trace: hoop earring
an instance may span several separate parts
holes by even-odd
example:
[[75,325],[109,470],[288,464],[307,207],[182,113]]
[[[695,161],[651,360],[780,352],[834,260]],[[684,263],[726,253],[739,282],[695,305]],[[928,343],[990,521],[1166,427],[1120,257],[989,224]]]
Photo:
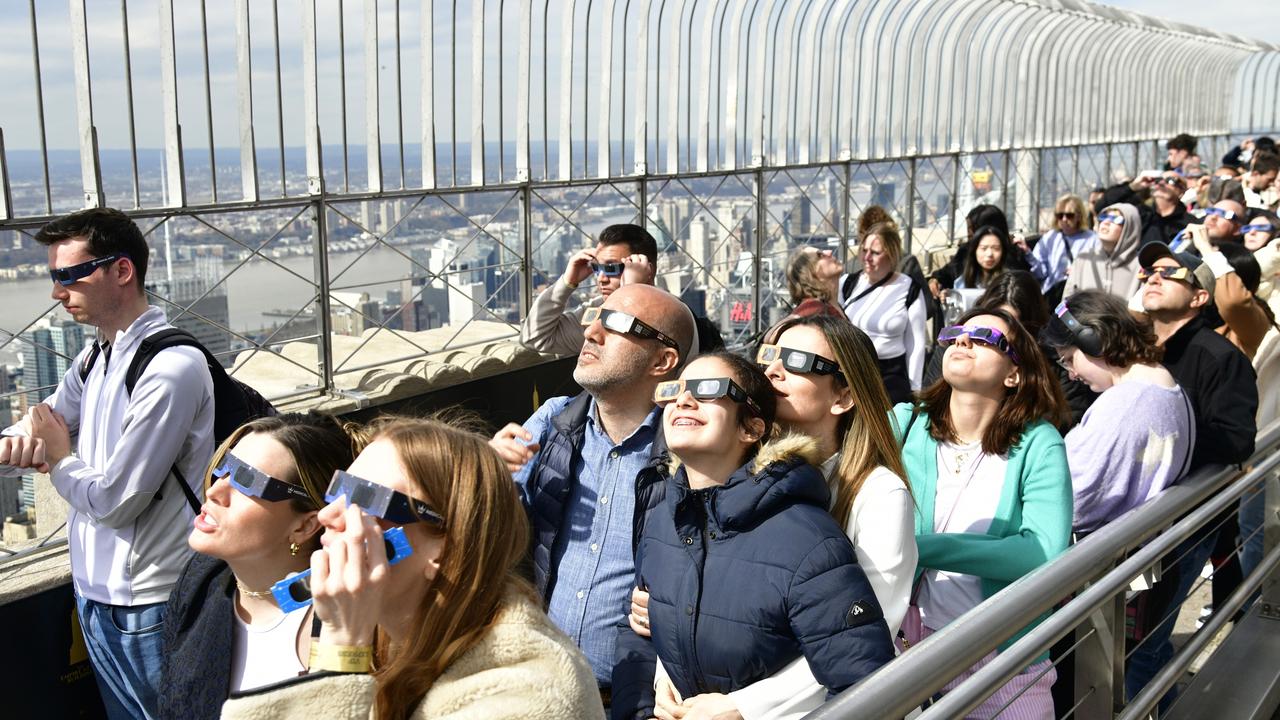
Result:
[[299,545],[295,542],[290,542],[289,548],[291,556],[297,556],[299,551]]

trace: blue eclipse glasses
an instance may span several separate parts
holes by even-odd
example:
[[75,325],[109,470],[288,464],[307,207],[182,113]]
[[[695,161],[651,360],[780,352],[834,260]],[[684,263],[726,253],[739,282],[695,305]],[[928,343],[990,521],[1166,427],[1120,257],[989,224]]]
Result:
[[[311,569],[276,582],[271,588],[271,592],[283,612],[288,613],[311,604],[313,599],[310,584]],[[395,565],[412,554],[412,548],[406,537],[402,527],[394,527],[384,532],[383,536],[389,565]]]
[[110,264],[118,260],[130,257],[122,252],[113,254],[87,261],[76,265],[60,268],[49,268],[51,280],[63,286],[70,286],[95,272],[99,268]]
[[220,466],[212,471],[213,476],[219,479],[226,478],[234,488],[243,494],[270,502],[275,502],[292,499],[300,500],[314,507],[317,503],[303,487],[277,479],[235,457],[232,453],[227,451]]

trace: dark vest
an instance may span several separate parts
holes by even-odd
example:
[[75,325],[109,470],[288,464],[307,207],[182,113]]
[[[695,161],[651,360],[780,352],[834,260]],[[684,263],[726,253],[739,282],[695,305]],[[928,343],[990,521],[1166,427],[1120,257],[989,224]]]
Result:
[[[544,601],[548,600],[555,585],[556,571],[551,566],[551,559],[565,524],[569,498],[577,480],[591,399],[589,393],[583,392],[572,400],[549,424],[538,454],[533,460],[526,486],[526,504],[532,529],[532,554],[535,584]],[[662,501],[668,461],[668,450],[659,424],[652,444],[648,462],[635,480],[635,514],[633,520],[633,553],[647,516]]]

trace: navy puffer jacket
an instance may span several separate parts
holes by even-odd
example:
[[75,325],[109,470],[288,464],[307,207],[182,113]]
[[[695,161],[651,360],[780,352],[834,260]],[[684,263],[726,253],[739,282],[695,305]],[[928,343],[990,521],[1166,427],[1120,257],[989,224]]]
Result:
[[723,486],[691,491],[683,467],[671,478],[664,502],[647,519],[637,553],[637,584],[649,590],[652,640],[641,638],[621,625],[612,684],[613,718],[650,718],[653,713],[654,656],[660,657],[675,687],[686,698],[705,693],[728,693],[769,676],[804,654],[817,680],[833,694],[847,688],[894,658],[892,640],[871,587],[842,528],[828,512],[829,491],[825,480],[813,463],[816,448],[810,438],[791,436],[765,446],[753,461],[736,471]]

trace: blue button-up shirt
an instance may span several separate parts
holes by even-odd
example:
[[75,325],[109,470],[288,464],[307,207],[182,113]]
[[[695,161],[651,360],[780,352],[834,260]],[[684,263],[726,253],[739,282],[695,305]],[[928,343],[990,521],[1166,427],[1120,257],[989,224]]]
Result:
[[[610,685],[617,627],[629,610],[630,595],[634,582],[634,559],[632,546],[636,476],[647,465],[661,418],[661,409],[657,406],[631,435],[615,445],[598,421],[596,403],[591,400],[581,452],[573,467],[577,481],[573,484],[565,514],[566,527],[561,529],[550,561],[557,577],[549,601],[548,616],[583,650],[601,687]],[[573,398],[561,397],[550,399],[523,425],[541,444],[552,420]],[[514,476],[524,490],[533,462],[529,463]]]
[[1084,229],[1071,236],[1067,236],[1057,229],[1043,235],[1027,257],[1031,273],[1041,282],[1041,290],[1046,293],[1055,285],[1066,278],[1069,264],[1097,237],[1092,229]]

